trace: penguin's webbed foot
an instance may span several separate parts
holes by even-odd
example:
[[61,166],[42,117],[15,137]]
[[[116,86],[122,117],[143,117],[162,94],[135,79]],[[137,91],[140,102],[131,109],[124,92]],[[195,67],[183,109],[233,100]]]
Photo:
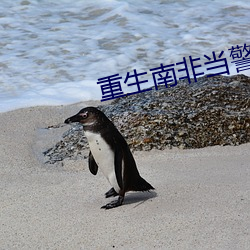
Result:
[[101,207],[103,209],[109,209],[117,207],[122,205],[124,198],[125,197],[119,196],[118,200],[113,201]]
[[112,188],[107,192],[106,191],[105,196],[106,198],[113,197],[117,196],[119,194],[114,190],[116,189]]

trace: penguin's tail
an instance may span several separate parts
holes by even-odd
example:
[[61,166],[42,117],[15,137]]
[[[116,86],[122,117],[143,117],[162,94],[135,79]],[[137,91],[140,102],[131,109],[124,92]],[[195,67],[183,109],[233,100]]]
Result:
[[140,176],[139,177],[136,182],[133,186],[131,191],[145,191],[154,190],[154,187],[145,180]]

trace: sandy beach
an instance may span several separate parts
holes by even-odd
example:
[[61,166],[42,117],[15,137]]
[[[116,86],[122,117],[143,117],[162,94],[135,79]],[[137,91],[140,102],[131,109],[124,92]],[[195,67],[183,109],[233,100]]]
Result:
[[155,192],[145,193],[127,193],[123,206],[108,211],[99,208],[108,202],[103,195],[110,187],[107,181],[100,171],[95,177],[88,170],[87,159],[79,161],[65,160],[62,165],[43,164],[42,152],[56,143],[68,127],[49,130],[45,128],[62,122],[68,117],[78,112],[80,108],[91,105],[99,105],[99,102],[86,102],[67,106],[26,108],[0,114],[1,139],[0,150],[0,249],[115,249],[250,249],[250,143],[237,146],[217,146],[200,149],[188,150],[172,149],[162,151],[154,150],[147,152],[134,152],[134,156],[142,176],[155,187]]

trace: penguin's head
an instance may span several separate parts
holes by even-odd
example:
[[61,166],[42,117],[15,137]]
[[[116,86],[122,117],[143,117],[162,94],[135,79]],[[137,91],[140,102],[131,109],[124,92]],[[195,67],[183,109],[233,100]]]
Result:
[[87,107],[81,110],[75,115],[66,119],[65,122],[65,123],[69,124],[71,123],[78,122],[82,124],[85,127],[97,126],[101,124],[104,120],[109,121],[108,119],[101,111],[94,107]]

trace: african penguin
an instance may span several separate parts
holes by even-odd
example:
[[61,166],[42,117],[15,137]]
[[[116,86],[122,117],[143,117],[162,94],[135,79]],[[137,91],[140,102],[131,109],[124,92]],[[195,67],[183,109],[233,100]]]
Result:
[[126,191],[147,191],[154,188],[140,176],[135,161],[127,143],[123,137],[110,120],[106,116],[103,112],[94,107],[86,107],[73,116],[65,120],[67,124],[75,122],[81,123],[89,144],[90,149],[88,162],[90,172],[95,176],[97,173],[99,167],[112,187],[109,191],[105,193],[106,198],[119,195],[118,199],[101,207],[107,209],[113,208],[122,205]]

